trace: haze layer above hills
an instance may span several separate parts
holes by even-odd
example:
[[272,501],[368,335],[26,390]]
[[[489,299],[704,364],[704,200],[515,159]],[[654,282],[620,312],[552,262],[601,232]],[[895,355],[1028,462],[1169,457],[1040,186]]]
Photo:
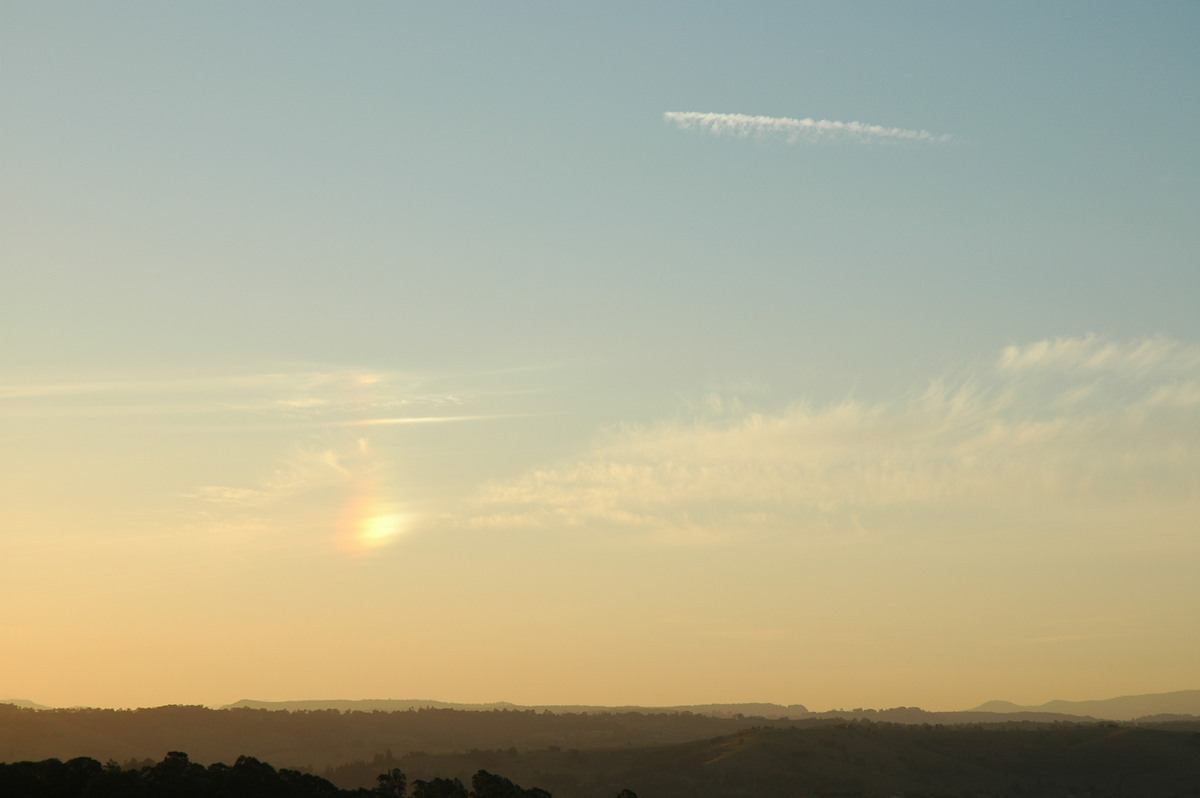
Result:
[[[875,710],[858,708],[812,711],[802,704],[783,705],[761,702],[667,706],[663,707],[579,705],[519,705],[507,702],[477,703],[460,703],[423,699],[392,699],[268,701],[245,699],[219,707],[223,709],[262,709],[276,711],[336,710],[340,712],[393,712],[417,709],[451,709],[469,711],[507,710],[583,714],[643,712],[648,713],[687,713],[723,718],[745,717],[775,719],[802,718],[818,716],[869,716],[882,713],[896,717],[901,710],[924,716],[937,716],[952,722],[951,717],[960,716],[962,722],[972,722],[969,716],[979,713],[1021,715],[1028,719],[1038,716],[1066,716],[1113,720],[1132,720],[1161,715],[1200,716],[1200,690],[1184,690],[1175,692],[1122,696],[1108,699],[1076,701],[1056,700],[1039,705],[1022,705],[1002,700],[989,701],[971,709],[958,712],[930,712],[914,707]],[[0,703],[35,709],[51,708],[26,699],[3,699]]]
[[662,713],[689,713],[717,717],[746,716],[768,718],[789,718],[802,717],[812,714],[804,705],[781,705],[766,703],[711,704],[662,707],[578,705],[518,705],[506,702],[478,704],[458,703],[416,699],[313,700],[273,702],[244,699],[219,708],[224,709],[244,708],[294,711],[335,709],[340,711],[391,712],[425,708],[473,711],[508,710],[584,714],[641,712]]
[[[770,703],[708,704],[664,707],[571,705],[517,705],[505,702],[482,704],[467,704],[415,699],[315,700],[274,702],[244,699],[220,708],[242,708],[296,711],[302,710],[377,711],[388,712],[427,708],[481,711],[501,709],[547,711],[557,713],[613,713],[634,712],[675,713],[688,712],[716,717],[802,718],[817,715],[869,715],[877,711],[860,709],[814,712],[799,704],[781,705]],[[1075,716],[1107,720],[1129,720],[1158,715],[1177,715],[1200,716],[1200,690],[1187,690],[1167,693],[1126,696],[1100,700],[1076,701],[1055,700],[1038,706],[1024,706],[1002,700],[990,701],[964,712],[921,713],[943,717],[981,713]],[[896,710],[882,710],[894,714]]]

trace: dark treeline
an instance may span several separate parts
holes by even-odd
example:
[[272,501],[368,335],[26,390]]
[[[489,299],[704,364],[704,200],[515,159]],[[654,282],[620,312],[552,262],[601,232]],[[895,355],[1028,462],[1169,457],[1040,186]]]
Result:
[[[185,752],[170,752],[161,762],[136,768],[123,768],[113,761],[103,765],[95,759],[80,757],[64,762],[54,758],[37,762],[0,763],[0,796],[7,798],[331,798],[335,796],[437,798],[551,798],[550,792],[537,788],[524,789],[507,778],[480,769],[471,779],[469,791],[459,778],[441,777],[414,780],[410,786],[405,773],[395,768],[375,776],[375,787],[343,790],[323,778],[289,769],[279,769],[251,757],[239,757],[232,766],[217,762],[206,767],[191,761]],[[636,798],[631,792],[618,798]]]

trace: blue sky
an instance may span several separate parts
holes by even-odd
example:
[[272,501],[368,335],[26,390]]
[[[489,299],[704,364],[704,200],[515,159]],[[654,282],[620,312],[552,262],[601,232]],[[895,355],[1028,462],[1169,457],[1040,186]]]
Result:
[[[575,4],[45,3],[0,3],[3,241],[0,301],[0,439],[6,442],[3,552],[29,576],[5,588],[4,605],[48,608],[0,620],[30,654],[0,690],[47,703],[136,703],[342,696],[625,703],[754,700],[806,703],[963,705],[999,697],[1028,702],[1192,687],[1200,650],[1186,642],[1200,607],[1172,574],[1196,566],[1200,381],[1200,155],[1200,9],[1193,3],[579,3]],[[419,628],[454,648],[492,624],[472,614],[497,586],[556,574],[555,591],[511,598],[512,636],[577,647],[601,639],[663,661],[719,661],[712,641],[754,640],[762,673],[650,666],[605,680],[569,656],[551,681],[511,651],[508,680],[435,661],[394,680],[381,671],[352,688],[334,667],[281,680],[270,657],[257,673],[98,681],[87,695],[78,673],[44,671],[73,599],[120,618],[149,602],[183,618],[234,628],[252,593],[211,591],[215,574],[249,573],[284,556],[307,578],[346,586],[302,633],[372,650],[335,609],[383,620],[399,600],[388,569],[500,569],[450,606],[422,605]],[[864,577],[862,596],[887,597],[916,652],[895,673],[846,667],[896,650],[867,601],[841,596],[821,624],[793,609],[816,599],[773,569],[805,563],[836,585]],[[736,135],[673,123],[670,112],[750,115],[928,131],[928,139],[832,132],[789,137],[759,125]],[[981,563],[990,599],[969,603],[996,634],[960,640],[963,622],[888,565],[958,588]],[[1013,654],[990,671],[978,665],[994,647],[1052,638],[1066,652]],[[605,584],[657,586],[611,607],[591,588]],[[280,580],[275,623],[304,602],[304,586]],[[698,580],[726,586],[737,598],[718,611],[693,588]],[[1100,589],[1110,579],[1146,586],[1128,608]],[[148,586],[188,551],[170,599]],[[51,568],[74,575],[69,592],[34,578]],[[1018,573],[1041,610],[1009,590]],[[663,627],[630,628],[630,618],[658,618]],[[813,647],[832,653],[804,671]]]

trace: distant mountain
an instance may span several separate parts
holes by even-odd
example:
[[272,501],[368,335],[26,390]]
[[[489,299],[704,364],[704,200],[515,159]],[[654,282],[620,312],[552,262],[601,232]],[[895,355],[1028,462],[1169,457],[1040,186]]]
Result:
[[442,709],[466,709],[473,710],[516,709],[516,705],[505,702],[499,702],[488,704],[462,704],[424,699],[301,700],[293,701],[264,701],[249,699],[244,699],[219,707],[217,709],[237,709],[241,708],[295,711],[316,711],[332,709],[344,712],[351,711],[371,712],[375,711],[390,712],[427,708]]
[[650,713],[689,713],[723,718],[754,717],[775,719],[807,717],[810,713],[805,706],[796,704],[788,706],[766,703],[720,704],[688,705],[665,707],[573,705],[518,705],[506,702],[479,704],[456,703],[422,699],[309,700],[272,702],[244,699],[219,708],[224,709],[244,708],[293,711],[309,711],[334,709],[339,711],[382,712],[406,711],[412,709],[451,709],[469,711],[507,710],[514,711],[547,711],[559,714]]
[[24,699],[4,699],[0,700],[0,704],[9,704],[24,708],[37,709],[50,709],[50,707],[43,705]]
[[1006,701],[989,701],[971,711],[996,713],[1041,712],[1055,713],[1109,720],[1131,720],[1162,715],[1200,716],[1200,690],[1187,690],[1167,693],[1125,696],[1102,700],[1076,701],[1054,700],[1038,706],[1024,706]]

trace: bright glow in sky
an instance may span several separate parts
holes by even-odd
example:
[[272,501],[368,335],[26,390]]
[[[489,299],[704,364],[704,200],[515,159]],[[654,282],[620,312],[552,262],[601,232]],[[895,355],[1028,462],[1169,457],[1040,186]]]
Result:
[[1200,8],[1194,4],[586,3],[528,5],[0,2],[1,222],[0,239],[0,695],[55,705],[128,706],[322,697],[660,705],[738,701],[952,709],[1001,698],[1027,703],[1197,688],[1200,660],[1200,212]]

